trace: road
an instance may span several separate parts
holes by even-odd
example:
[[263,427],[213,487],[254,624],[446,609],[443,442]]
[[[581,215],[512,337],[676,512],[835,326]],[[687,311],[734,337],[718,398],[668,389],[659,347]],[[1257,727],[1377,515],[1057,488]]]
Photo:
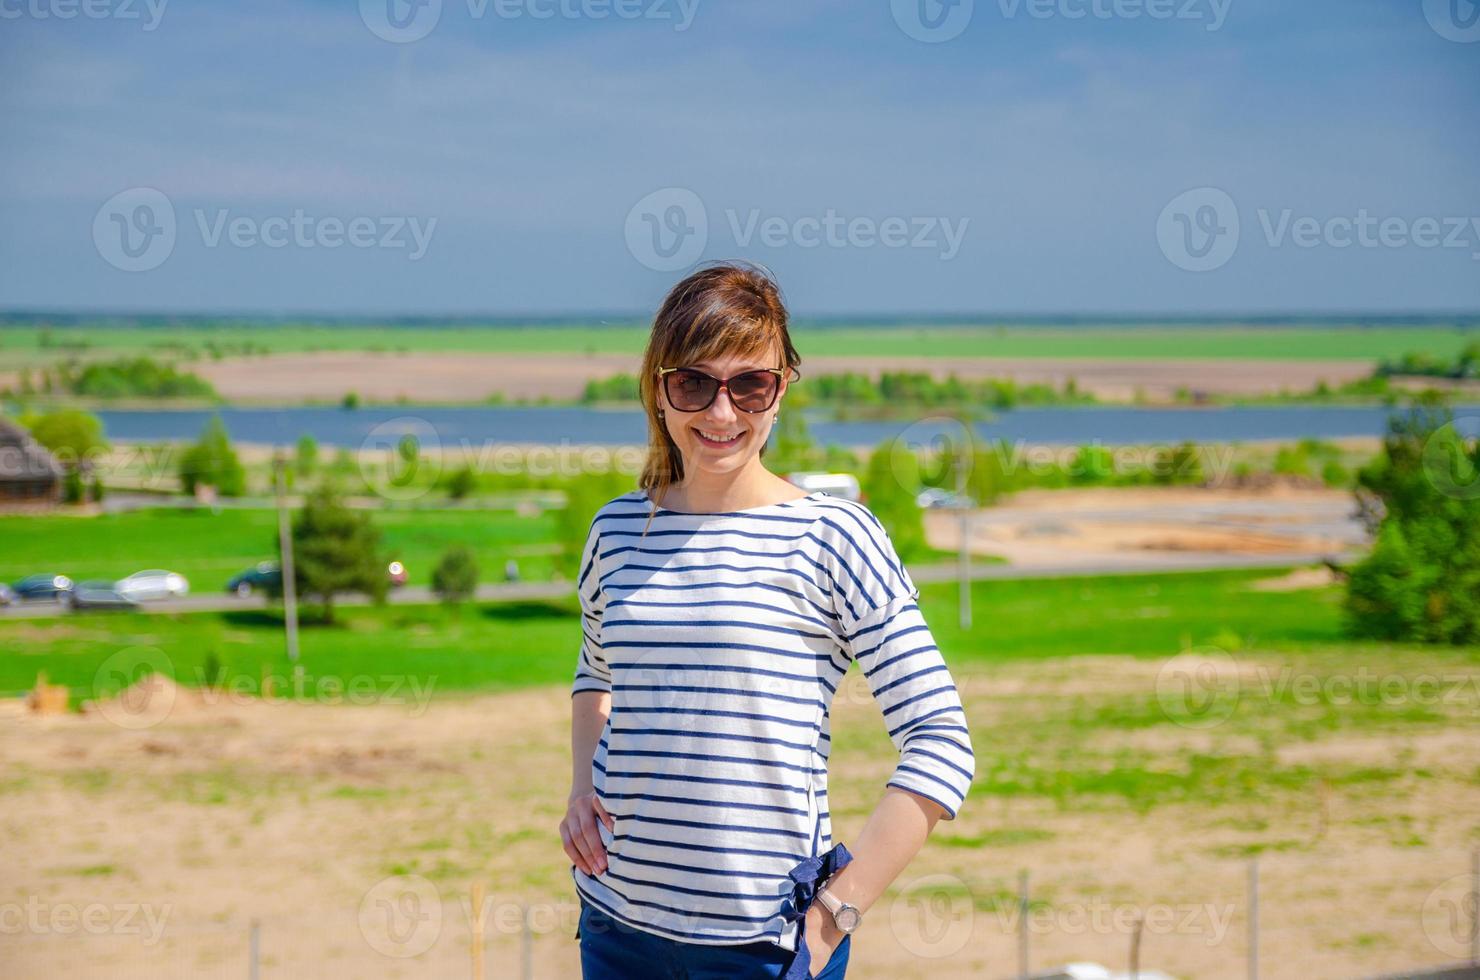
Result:
[[[972,563],[969,573],[972,580],[1020,580],[1063,577],[1085,577],[1251,568],[1286,568],[1320,563],[1328,559],[1347,561],[1353,553],[1338,555],[1311,553],[1270,555],[1170,554],[1142,559],[1132,567],[1112,558],[1093,564],[1077,561],[1060,565],[1047,564],[1023,567],[1006,564]],[[262,595],[243,597],[223,593],[198,595],[140,604],[139,611],[147,613],[187,613],[263,609],[273,605]],[[477,602],[508,602],[558,599],[571,595],[572,587],[569,582],[487,583],[476,588]],[[0,619],[45,618],[60,615],[104,615],[107,610],[85,610],[74,614],[52,602],[27,602],[0,608]],[[959,564],[947,562],[909,566],[909,573],[917,584],[959,580]],[[409,605],[430,604],[438,601],[427,586],[406,586],[388,592],[389,603]],[[369,598],[359,594],[344,594],[336,598],[335,605],[345,607],[369,605]]]

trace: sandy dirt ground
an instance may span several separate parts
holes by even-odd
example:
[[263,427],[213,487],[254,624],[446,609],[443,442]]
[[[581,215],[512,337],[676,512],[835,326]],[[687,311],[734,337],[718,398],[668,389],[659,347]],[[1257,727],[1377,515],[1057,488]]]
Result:
[[[1250,556],[1342,554],[1366,544],[1365,530],[1355,517],[1352,495],[1345,490],[1276,486],[1267,489],[1201,488],[1118,488],[1028,491],[1009,496],[996,505],[970,514],[970,550],[975,554],[1000,557],[1018,566],[1134,567],[1154,564],[1168,555],[1203,554]],[[936,549],[957,550],[960,542],[959,517],[953,511],[926,511],[926,538]]]
[[[588,381],[636,371],[640,360],[629,355],[321,352],[229,359],[192,365],[190,369],[208,379],[222,395],[235,402],[281,403],[310,399],[337,400],[349,390],[375,400],[444,401],[479,401],[499,391],[509,398],[577,398]],[[1059,387],[1072,377],[1082,389],[1109,400],[1131,400],[1139,391],[1149,400],[1170,400],[1181,387],[1210,393],[1251,394],[1309,390],[1322,380],[1333,386],[1366,376],[1372,369],[1368,361],[1245,360],[1237,359],[1151,360],[1014,358],[892,358],[865,356],[809,357],[800,368],[804,376],[851,371],[875,375],[884,370],[928,371],[943,377],[952,371],[962,378],[1010,378],[1022,383],[1049,383]]]
[[[468,976],[473,921],[483,923],[489,977],[519,977],[526,917],[532,977],[578,977],[577,906],[557,832],[568,778],[568,691],[555,689],[375,706],[204,701],[181,692],[165,717],[132,703],[104,714],[38,719],[11,705],[0,714],[0,957],[6,977],[246,977],[252,924],[258,923],[262,978]],[[1016,975],[1019,871],[1030,872],[1029,938],[1034,969],[1086,959],[1122,969],[1140,920],[1142,966],[1189,978],[1244,977],[1248,942],[1247,855],[1259,853],[1262,976],[1320,980],[1453,962],[1460,955],[1463,872],[1480,831],[1475,667],[1469,668],[1467,702],[1437,708],[1450,722],[1381,731],[1340,725],[1303,735],[1266,721],[1189,728],[1170,724],[1083,726],[1083,718],[1155,706],[1172,662],[1091,656],[957,673],[979,756],[977,789],[956,821],[943,823],[856,936],[850,978],[969,978]],[[896,759],[867,686],[855,668],[834,703],[836,746],[830,781],[836,838],[849,843],[870,812]],[[1249,759],[1258,793],[1216,783],[1146,809],[1114,794],[1012,792],[1012,780],[1121,766],[1176,774],[1205,752]],[[1234,667],[1248,699],[1289,663],[1248,654]],[[1313,768],[1325,775],[1317,792],[1280,781]],[[1384,670],[1410,677],[1434,664],[1394,659]],[[1397,764],[1404,772],[1378,781],[1362,774]],[[478,916],[469,895],[480,882],[487,891]]]

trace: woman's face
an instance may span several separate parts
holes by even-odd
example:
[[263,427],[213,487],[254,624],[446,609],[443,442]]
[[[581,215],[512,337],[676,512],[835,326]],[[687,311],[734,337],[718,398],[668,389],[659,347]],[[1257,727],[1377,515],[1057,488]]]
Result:
[[[691,475],[699,470],[715,473],[733,473],[743,468],[756,458],[764,445],[786,390],[787,383],[783,376],[775,402],[765,412],[751,413],[737,410],[726,389],[718,392],[708,408],[693,413],[675,410],[664,391],[658,391],[658,404],[664,413],[663,422],[682,455],[686,474]],[[749,371],[778,367],[780,363],[759,361],[753,357],[727,357],[719,359],[675,366],[691,368],[721,379],[730,378]],[[723,441],[712,441],[709,436],[717,437]]]

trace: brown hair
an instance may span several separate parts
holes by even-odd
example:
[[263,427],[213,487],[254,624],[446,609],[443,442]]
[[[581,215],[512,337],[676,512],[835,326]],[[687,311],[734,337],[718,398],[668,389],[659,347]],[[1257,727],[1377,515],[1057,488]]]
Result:
[[[766,270],[753,264],[733,261],[719,264],[694,272],[671,288],[655,318],[640,371],[640,394],[648,419],[648,456],[638,485],[653,500],[648,526],[667,487],[684,479],[682,456],[659,415],[661,395],[656,374],[658,368],[697,363],[727,356],[775,358],[779,349],[783,363],[774,365],[788,372],[789,381],[798,381],[800,358],[789,337],[788,316],[778,284]],[[767,451],[763,443],[760,456]]]

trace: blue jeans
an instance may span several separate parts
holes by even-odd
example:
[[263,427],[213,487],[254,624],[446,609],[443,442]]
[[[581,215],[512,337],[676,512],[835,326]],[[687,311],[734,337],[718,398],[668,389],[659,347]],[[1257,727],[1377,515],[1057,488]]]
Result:
[[[596,908],[582,895],[577,935],[579,939],[583,980],[758,980],[784,977],[797,954],[766,940],[734,945],[715,945],[681,942],[641,930]],[[844,936],[816,980],[842,980],[845,974],[852,936]]]

